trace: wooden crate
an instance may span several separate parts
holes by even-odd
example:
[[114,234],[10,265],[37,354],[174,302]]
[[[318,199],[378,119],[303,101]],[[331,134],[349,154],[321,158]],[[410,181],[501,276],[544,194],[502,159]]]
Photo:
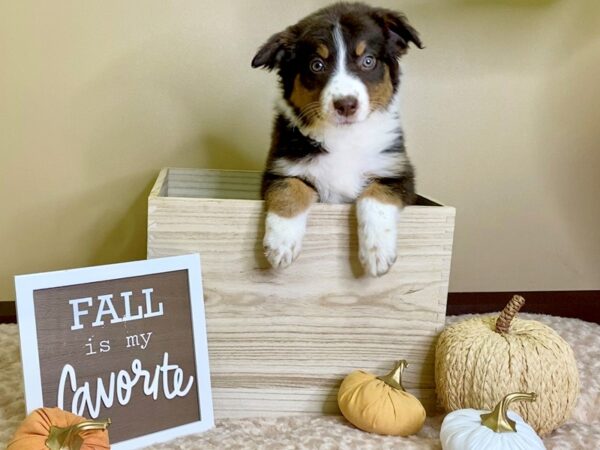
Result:
[[217,418],[314,413],[337,413],[336,392],[342,378],[355,368],[382,374],[392,367],[395,359],[406,359],[412,364],[405,373],[405,387],[420,398],[430,412],[434,407],[434,340],[444,324],[453,236],[455,209],[420,198],[420,205],[405,208],[398,224],[398,259],[390,272],[381,278],[364,276],[358,259],[355,208],[351,205],[315,204],[311,210],[301,256],[283,272],[271,269],[262,252],[264,221],[263,202],[259,200],[260,173],[256,172],[185,169],[162,169],[149,197],[148,214],[148,258],[196,252],[201,255],[215,414]]

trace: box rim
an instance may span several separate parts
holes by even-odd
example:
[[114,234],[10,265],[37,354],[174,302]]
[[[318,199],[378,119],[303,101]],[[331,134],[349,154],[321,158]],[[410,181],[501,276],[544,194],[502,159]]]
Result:
[[[165,198],[192,201],[197,201],[242,202],[246,204],[251,203],[264,204],[264,200],[246,199],[224,198],[195,197],[169,196],[161,195],[161,192],[165,187],[168,181],[169,174],[173,171],[188,171],[222,173],[240,173],[253,174],[260,173],[260,171],[254,170],[222,169],[188,168],[178,167],[163,167],[160,171],[150,192],[149,199],[154,199]],[[409,209],[420,208],[430,208],[443,209],[449,212],[457,209],[453,206],[447,205],[431,197],[418,194],[421,198],[437,204],[435,205],[411,205],[404,207]],[[352,206],[352,204],[335,204],[315,203],[310,209],[324,207],[338,209],[335,207],[341,207],[342,210]]]

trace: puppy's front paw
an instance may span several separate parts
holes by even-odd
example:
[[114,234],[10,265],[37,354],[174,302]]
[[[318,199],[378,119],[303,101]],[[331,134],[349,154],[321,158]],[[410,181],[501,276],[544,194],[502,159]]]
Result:
[[361,244],[359,252],[359,258],[363,267],[368,274],[374,277],[382,276],[388,272],[396,260],[397,257],[395,248],[392,248],[392,241],[384,242],[380,240],[377,245],[370,246]]
[[383,275],[388,272],[396,260],[396,247],[397,225],[396,221],[398,209],[395,205],[385,204],[370,198],[359,199],[357,207],[359,247],[359,258],[363,267],[368,274],[375,277]]
[[299,256],[302,245],[302,240],[305,232],[307,215],[306,213],[290,218],[282,217],[274,213],[268,212],[266,220],[266,229],[263,244],[265,255],[272,267],[277,268],[284,268],[288,266]]

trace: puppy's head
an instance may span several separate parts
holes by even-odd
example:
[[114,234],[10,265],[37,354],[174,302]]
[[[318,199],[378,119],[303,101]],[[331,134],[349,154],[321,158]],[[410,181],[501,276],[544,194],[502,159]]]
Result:
[[418,47],[423,48],[417,32],[401,14],[385,9],[372,7],[359,3],[338,3],[313,13],[296,24],[273,36],[259,49],[252,62],[252,67],[261,67],[278,72],[283,90],[283,97],[300,123],[305,126],[313,126],[319,123],[348,124],[365,120],[371,112],[388,107],[399,84],[399,57],[407,51],[410,41]]

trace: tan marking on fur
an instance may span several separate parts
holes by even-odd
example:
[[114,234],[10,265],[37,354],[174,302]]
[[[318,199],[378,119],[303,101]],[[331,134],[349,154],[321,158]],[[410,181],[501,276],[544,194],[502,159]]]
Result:
[[386,204],[390,204],[395,205],[401,208],[405,206],[404,205],[400,197],[394,194],[393,190],[389,187],[383,185],[376,181],[374,181],[365,189],[361,195],[362,199],[363,198],[367,197],[375,199],[380,202]]
[[317,199],[317,194],[313,189],[300,180],[295,178],[287,178],[275,182],[270,186],[265,195],[265,199],[268,212],[273,212],[280,216],[288,218],[294,217],[306,211]]
[[318,121],[321,112],[320,109],[320,92],[317,90],[311,90],[305,87],[302,83],[298,74],[294,81],[293,89],[290,98],[292,105],[299,109],[299,115],[306,119],[308,124],[312,124]]
[[364,53],[366,49],[367,45],[365,41],[360,41],[356,47],[355,52],[357,56],[362,56]]
[[327,59],[329,56],[329,49],[323,44],[319,44],[316,51],[318,55],[322,57],[323,59]]
[[368,84],[367,89],[368,89],[370,105],[372,110],[383,108],[388,106],[393,96],[393,87],[388,67],[386,65],[383,79],[380,83]]

